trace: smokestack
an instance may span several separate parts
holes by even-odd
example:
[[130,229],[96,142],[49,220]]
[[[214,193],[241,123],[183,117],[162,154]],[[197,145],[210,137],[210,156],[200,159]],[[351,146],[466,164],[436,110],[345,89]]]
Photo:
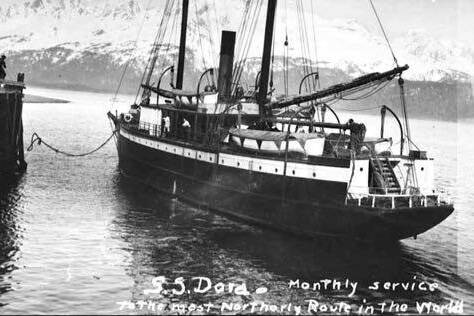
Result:
[[236,37],[236,33],[229,31],[223,31],[222,34],[219,69],[218,84],[219,99],[224,100],[231,98],[232,88],[233,64],[234,60],[234,53]]

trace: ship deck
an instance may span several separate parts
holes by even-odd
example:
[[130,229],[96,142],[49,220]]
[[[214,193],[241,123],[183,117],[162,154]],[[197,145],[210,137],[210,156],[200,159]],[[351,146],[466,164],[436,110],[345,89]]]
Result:
[[[370,209],[426,208],[439,207],[452,205],[449,197],[439,192],[434,192],[431,194],[410,194],[406,191],[399,190],[396,192],[384,192],[361,194],[354,194],[348,193],[345,201],[345,205],[351,207],[355,206]],[[215,146],[211,146],[195,141],[189,141],[175,135],[169,135],[165,137],[159,136],[155,133],[156,129],[147,129],[139,128],[139,124],[133,124],[121,123],[122,128],[135,135],[143,137],[147,139],[154,140],[191,149],[217,154],[225,154],[238,155],[242,157],[280,161],[285,158],[280,155],[274,155],[266,153],[256,153],[238,148],[234,145],[222,144]],[[351,161],[349,158],[319,156],[321,157],[306,157],[292,154],[287,157],[287,163],[303,163],[307,165],[322,165],[349,168]],[[409,158],[406,156],[394,155],[389,157],[395,159]],[[369,158],[364,156],[362,157],[355,157],[356,160],[366,160]],[[370,190],[370,192],[376,192],[381,190]]]
[[[164,137],[158,135],[155,128],[139,128],[138,124],[133,124],[121,123],[121,126],[131,133],[145,137],[153,140],[157,140],[175,145],[183,146],[197,150],[202,150],[214,153],[221,153],[236,154],[247,157],[268,159],[275,160],[281,160],[285,158],[282,154],[275,154],[263,152],[257,152],[229,144],[222,144],[212,145],[190,139],[190,141],[176,135],[170,134]],[[288,162],[296,162],[315,165],[327,165],[343,167],[349,167],[350,163],[350,157],[336,157],[328,155],[316,156],[306,156],[301,154],[289,152],[287,159]],[[367,159],[367,157],[359,157],[358,159]]]
[[442,193],[436,191],[432,194],[423,194],[419,195],[411,194],[405,194],[401,193],[385,194],[348,194],[345,204],[348,206],[353,206],[373,208],[393,209],[402,208],[422,208],[446,206],[452,205],[451,198]]

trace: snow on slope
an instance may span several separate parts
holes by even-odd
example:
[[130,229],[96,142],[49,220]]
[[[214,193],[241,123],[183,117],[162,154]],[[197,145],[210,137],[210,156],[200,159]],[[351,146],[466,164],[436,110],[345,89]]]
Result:
[[[82,59],[87,51],[108,56],[120,66],[131,58],[136,59],[139,66],[143,66],[148,56],[162,13],[164,1],[142,0],[1,0],[0,13],[0,47],[9,52],[39,51],[55,47],[59,47],[55,61]],[[311,40],[310,48],[312,52],[317,50],[320,66],[340,69],[352,76],[368,72],[385,70],[394,66],[391,56],[384,40],[380,35],[371,33],[355,20],[325,20],[318,17],[315,21],[317,46]],[[446,80],[468,80],[469,75],[474,75],[474,52],[468,48],[459,43],[438,40],[420,30],[408,31],[406,36],[394,39],[393,46],[400,64],[409,64],[411,68],[406,74],[406,79],[439,81]],[[216,65],[219,46],[219,29],[237,29],[243,10],[243,0],[216,1],[208,0],[190,3],[189,48],[195,53],[194,68],[201,70],[204,66],[203,58],[207,66]],[[298,18],[294,10],[287,15],[278,13],[275,46],[275,54],[282,54],[286,26],[290,37],[290,56],[295,59],[302,55],[298,33]],[[263,23],[260,23],[249,57],[259,57],[262,50]],[[177,33],[169,33],[166,38],[177,44]],[[312,28],[310,12],[306,12],[307,30]],[[135,48],[135,41],[140,29],[141,31]],[[177,15],[177,25],[179,25],[179,15]],[[265,10],[262,10],[262,22]],[[217,22],[215,18],[219,12]]]

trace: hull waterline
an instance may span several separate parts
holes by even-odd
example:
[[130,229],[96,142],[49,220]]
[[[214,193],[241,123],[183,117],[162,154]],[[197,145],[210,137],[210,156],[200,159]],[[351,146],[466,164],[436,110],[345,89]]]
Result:
[[[311,181],[312,185],[308,190],[308,183],[297,181],[292,184],[290,189],[279,182],[282,177],[234,169],[184,157],[180,157],[139,144],[119,135],[118,140],[119,163],[122,171],[127,175],[161,192],[175,196],[184,201],[234,219],[297,235],[308,237],[331,236],[366,241],[394,241],[417,236],[440,223],[453,212],[453,207],[449,205],[430,207],[419,207],[391,209],[350,206],[335,201],[341,201],[341,193],[345,193],[346,184],[328,181]],[[300,192],[296,199],[283,198],[282,190]],[[320,202],[311,201],[310,196],[315,194],[328,198]],[[260,185],[262,183],[271,184],[266,186]]]

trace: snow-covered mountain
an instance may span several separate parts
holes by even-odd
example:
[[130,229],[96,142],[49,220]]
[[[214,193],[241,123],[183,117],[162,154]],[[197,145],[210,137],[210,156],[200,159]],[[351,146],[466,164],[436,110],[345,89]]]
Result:
[[[99,72],[105,77],[88,76],[96,80],[115,82],[126,62],[131,60],[130,70],[137,75],[143,70],[161,18],[165,1],[141,0],[1,0],[0,11],[0,49],[7,52],[11,69],[24,71],[29,79],[38,76],[46,80],[68,84],[85,84],[77,77],[87,77],[88,72]],[[306,19],[308,29],[314,26],[316,30],[316,45],[310,40],[310,58],[315,59],[317,54],[320,67],[340,71],[349,76],[355,76],[370,72],[385,70],[393,67],[393,60],[382,36],[370,32],[355,20],[326,20],[319,18],[312,20],[308,11]],[[407,79],[423,81],[469,81],[474,74],[474,51],[460,43],[436,39],[421,30],[410,30],[403,36],[393,40],[393,47],[401,64],[409,64],[411,68],[405,75]],[[219,45],[219,29],[237,29],[244,10],[245,0],[202,0],[191,3],[189,30],[189,58],[187,66],[191,72],[200,72],[204,67],[216,64]],[[289,48],[293,66],[298,68],[301,52],[296,12],[290,10],[290,14],[278,14],[275,45],[275,54],[283,54],[283,44],[287,28],[289,36]],[[257,58],[261,53],[261,42],[258,38],[263,32],[263,23],[259,23],[254,45],[250,49],[249,56]],[[177,43],[178,33],[169,31],[165,37],[169,42]],[[179,23],[179,11],[172,9],[176,18],[175,31]],[[258,63],[254,63],[256,69],[247,69],[252,73],[258,72]],[[172,44],[169,52],[174,52],[177,48]],[[173,60],[167,60],[163,65],[171,64]],[[177,9],[179,1],[175,1]]]

